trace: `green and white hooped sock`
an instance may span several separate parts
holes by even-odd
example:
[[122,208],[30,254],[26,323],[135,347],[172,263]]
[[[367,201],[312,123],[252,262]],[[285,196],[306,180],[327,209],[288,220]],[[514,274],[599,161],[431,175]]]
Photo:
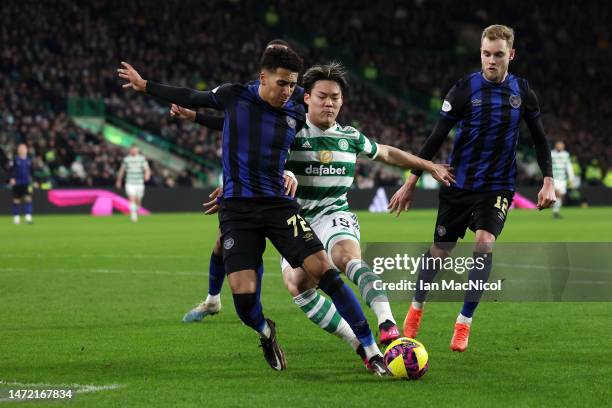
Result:
[[340,338],[349,344],[355,351],[359,347],[360,343],[348,324],[340,315],[337,310],[332,301],[321,295],[314,289],[310,289],[293,298],[295,303],[306,315],[311,321],[326,331]]
[[368,265],[360,259],[353,259],[347,263],[346,270],[346,276],[354,283],[358,286],[361,297],[376,315],[379,325],[387,320],[396,323],[391,311],[387,295],[385,291],[375,289],[374,282],[381,281],[380,277],[372,271]]

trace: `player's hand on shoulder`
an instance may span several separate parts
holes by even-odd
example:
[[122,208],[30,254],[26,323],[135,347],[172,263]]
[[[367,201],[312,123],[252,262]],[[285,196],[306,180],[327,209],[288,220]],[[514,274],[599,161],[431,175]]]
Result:
[[455,179],[452,170],[454,169],[447,164],[440,164],[432,163],[431,167],[430,172],[434,179],[448,187],[453,183],[455,183]]
[[144,92],[146,88],[146,82],[134,68],[128,63],[121,61],[123,68],[116,69],[120,78],[130,81],[122,86],[124,88],[131,88],[135,90],[140,92]]
[[175,104],[171,104],[170,114],[171,116],[176,117],[180,119],[186,120],[195,121],[196,112],[192,110],[185,108]]
[[218,212],[219,206],[219,200],[223,195],[223,187],[219,186],[209,195],[210,201],[203,203],[202,207],[203,206],[205,210],[205,215],[210,215]]

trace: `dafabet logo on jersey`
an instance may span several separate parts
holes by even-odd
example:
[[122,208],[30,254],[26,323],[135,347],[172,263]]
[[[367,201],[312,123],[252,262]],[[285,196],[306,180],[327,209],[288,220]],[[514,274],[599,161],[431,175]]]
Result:
[[331,164],[327,166],[323,165],[316,167],[311,164],[305,170],[306,175],[313,175],[317,176],[322,175],[346,175],[346,167],[343,166],[334,168]]

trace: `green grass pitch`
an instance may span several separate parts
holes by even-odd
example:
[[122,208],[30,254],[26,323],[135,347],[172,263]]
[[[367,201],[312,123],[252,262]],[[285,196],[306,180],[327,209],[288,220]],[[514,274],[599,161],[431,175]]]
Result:
[[[208,259],[216,232],[216,218],[195,214],[155,214],[134,225],[124,216],[101,218],[86,216],[35,216],[35,225],[14,226],[10,217],[0,217],[0,382],[0,393],[29,384],[45,384],[47,388],[67,384],[106,386],[110,389],[78,393],[68,406],[193,407],[246,406],[250,407],[383,406],[605,406],[612,402],[612,303],[484,303],[476,313],[468,352],[461,354],[452,353],[448,347],[459,303],[429,303],[420,337],[430,353],[430,370],[421,380],[413,382],[377,378],[367,373],[349,347],[309,322],[297,308],[283,286],[276,253],[269,244],[266,252],[263,297],[264,313],[277,322],[280,341],[287,354],[288,371],[272,372],[262,357],[255,333],[238,323],[227,284],[222,291],[223,311],[199,324],[182,324],[181,316],[206,294]],[[564,209],[565,220],[553,220],[550,212],[512,211],[501,241],[612,241],[612,208],[596,209]],[[359,213],[363,241],[430,241],[436,212],[432,211],[411,211],[397,219],[392,215]],[[406,311],[406,304],[393,304],[395,316],[401,322]],[[16,406],[60,406],[64,403],[39,401]],[[0,398],[0,407],[13,404]]]

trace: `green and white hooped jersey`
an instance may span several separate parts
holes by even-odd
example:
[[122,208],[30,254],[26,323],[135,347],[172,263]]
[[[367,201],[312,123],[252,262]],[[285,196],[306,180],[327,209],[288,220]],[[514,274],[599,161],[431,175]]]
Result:
[[568,152],[564,150],[565,151],[558,151],[555,149],[551,151],[553,178],[561,182],[566,182],[571,171],[573,173],[571,160]]
[[144,156],[139,154],[135,156],[129,155],[123,159],[123,163],[125,170],[126,177],[125,184],[136,185],[144,185],[144,177],[145,169],[148,169],[149,167],[148,163]]
[[307,119],[303,129],[297,134],[286,164],[286,169],[292,171],[298,180],[296,198],[301,207],[301,215],[310,222],[319,216],[341,211],[348,211],[347,193],[353,183],[355,172],[355,164],[358,156],[363,156],[374,159],[378,153],[378,146],[353,127],[342,127],[336,123],[324,131],[316,127]]

